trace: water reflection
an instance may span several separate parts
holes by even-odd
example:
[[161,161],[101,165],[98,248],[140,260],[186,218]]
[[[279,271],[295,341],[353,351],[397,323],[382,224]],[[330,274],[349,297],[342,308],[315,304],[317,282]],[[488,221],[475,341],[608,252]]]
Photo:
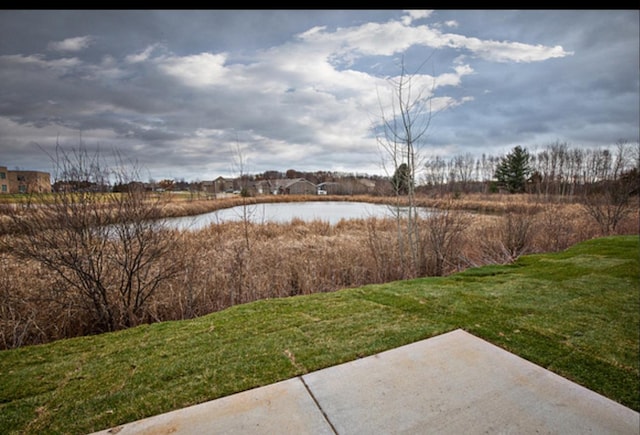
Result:
[[308,202],[275,203],[255,204],[224,209],[200,215],[165,219],[170,228],[198,230],[215,223],[235,221],[242,221],[245,217],[252,222],[257,223],[275,222],[280,223],[287,223],[297,218],[307,222],[315,220],[321,220],[333,225],[344,219],[364,219],[372,217],[380,218],[393,217],[394,208],[386,205],[372,204],[364,202],[318,201]]

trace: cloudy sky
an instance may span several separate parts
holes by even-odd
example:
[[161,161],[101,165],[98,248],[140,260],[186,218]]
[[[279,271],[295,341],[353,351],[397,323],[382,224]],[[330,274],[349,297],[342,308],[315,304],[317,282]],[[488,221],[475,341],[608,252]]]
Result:
[[431,97],[433,115],[422,150],[430,156],[503,155],[518,144],[534,151],[559,140],[573,147],[607,147],[619,140],[640,141],[639,10],[588,11],[412,10],[301,10],[239,11],[223,10],[53,11],[1,10],[0,15],[0,166],[53,172],[51,155],[57,143],[68,150],[81,144],[107,155],[117,150],[144,169],[145,178],[199,180],[236,175],[240,155],[245,173],[293,169],[308,171],[323,170],[383,174],[381,152],[372,128],[391,103],[391,84],[403,64],[415,76],[414,88]]

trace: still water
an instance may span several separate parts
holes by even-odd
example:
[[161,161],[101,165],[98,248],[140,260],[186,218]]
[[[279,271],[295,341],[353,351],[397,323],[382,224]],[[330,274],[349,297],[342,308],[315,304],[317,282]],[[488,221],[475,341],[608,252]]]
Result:
[[393,207],[383,205],[358,202],[323,201],[312,201],[308,202],[272,203],[246,205],[246,208],[239,206],[194,216],[169,218],[165,221],[170,228],[198,230],[206,227],[211,224],[234,221],[242,221],[246,211],[247,219],[255,223],[265,223],[269,222],[286,223],[296,219],[300,219],[307,222],[317,220],[325,221],[332,225],[343,219],[364,219],[372,217],[383,218],[393,216]]

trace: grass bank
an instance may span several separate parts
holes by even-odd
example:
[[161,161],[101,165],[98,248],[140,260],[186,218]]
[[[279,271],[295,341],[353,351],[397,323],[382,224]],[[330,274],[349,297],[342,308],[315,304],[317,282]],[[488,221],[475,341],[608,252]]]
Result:
[[259,301],[237,306],[192,320],[158,323],[102,335],[65,340],[0,352],[0,433],[88,433],[282,380],[461,328],[631,408],[639,411],[640,250],[638,235],[593,239],[559,253],[523,256],[512,265],[475,268],[446,277],[394,282],[326,293]]

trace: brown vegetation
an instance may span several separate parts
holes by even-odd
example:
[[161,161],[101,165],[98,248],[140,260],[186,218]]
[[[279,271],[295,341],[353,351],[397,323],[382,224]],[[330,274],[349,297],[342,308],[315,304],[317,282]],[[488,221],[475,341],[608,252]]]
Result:
[[[581,204],[572,203],[538,202],[533,195],[500,195],[496,194],[441,198],[417,196],[416,202],[418,206],[437,207],[443,212],[419,218],[420,260],[410,274],[403,268],[396,223],[393,219],[368,219],[343,221],[333,226],[321,221],[307,223],[296,220],[288,224],[235,222],[216,224],[197,232],[175,232],[171,238],[175,241],[162,264],[183,264],[179,271],[160,283],[144,306],[144,311],[131,318],[137,323],[193,318],[237,304],[263,299],[333,291],[343,288],[429,275],[445,275],[473,266],[512,261],[522,254],[562,250],[577,242],[601,235],[601,228]],[[10,348],[102,331],[84,306],[85,302],[79,290],[70,289],[63,275],[54,272],[33,259],[19,258],[11,248],[21,235],[3,235],[5,249],[0,254],[0,348]],[[171,201],[164,206],[163,216],[182,216],[257,201],[251,198],[237,198],[228,200],[190,201]],[[615,234],[635,234],[638,230],[638,210],[637,202],[615,227]],[[336,200],[331,197],[303,197],[283,196],[264,198],[260,200]],[[350,197],[351,201],[388,202],[390,198],[370,197]]]

